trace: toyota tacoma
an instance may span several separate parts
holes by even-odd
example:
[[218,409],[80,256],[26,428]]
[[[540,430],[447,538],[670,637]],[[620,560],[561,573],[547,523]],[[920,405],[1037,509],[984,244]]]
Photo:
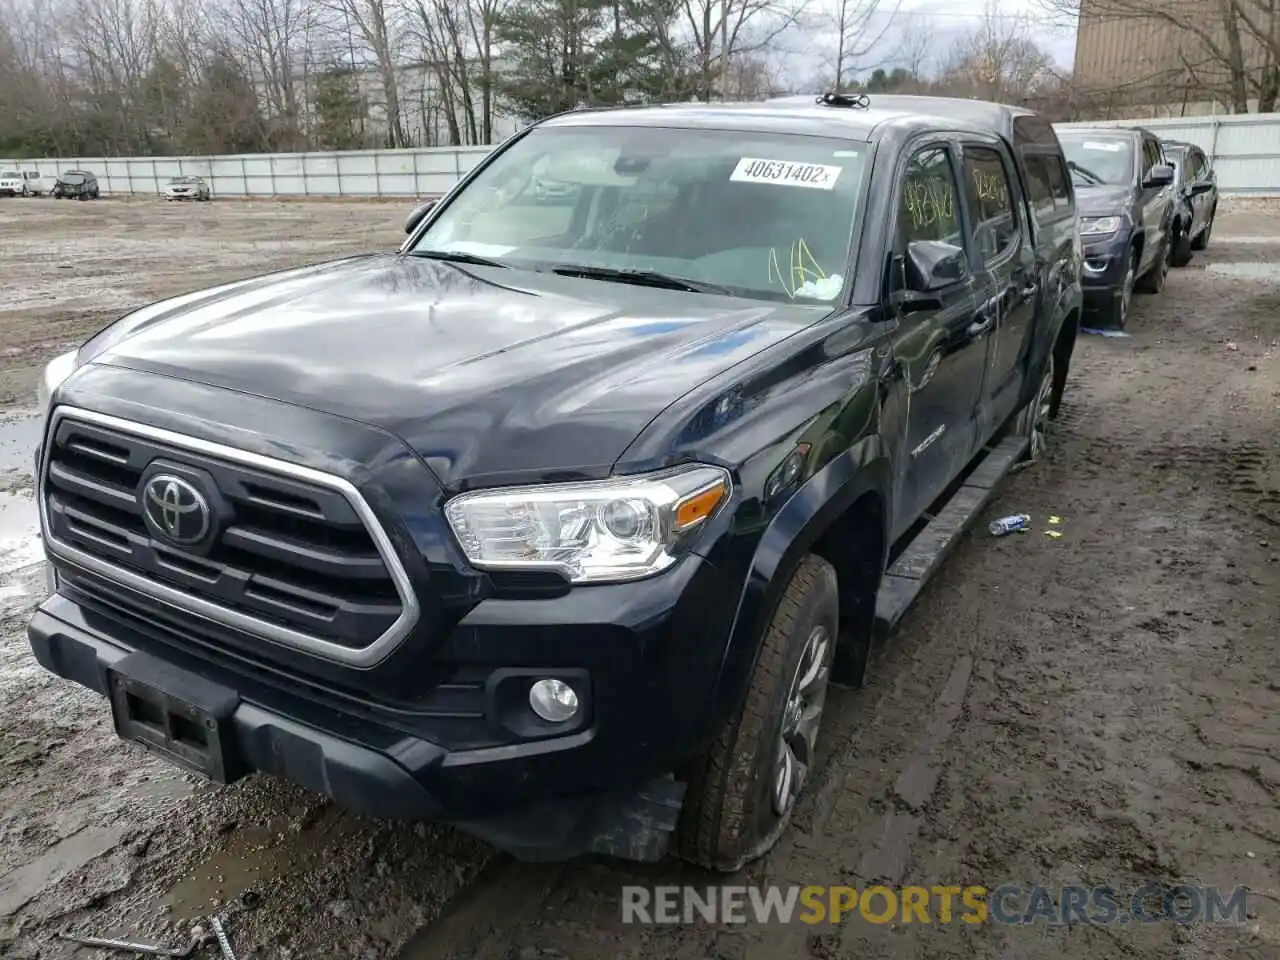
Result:
[[[39,392],[47,423],[37,463],[41,521],[56,591],[33,613],[28,638],[42,666],[108,697],[117,733],[219,783],[256,771],[283,776],[371,816],[451,822],[524,859],[561,859],[591,851],[645,861],[668,853],[730,872],[772,847],[811,777],[828,683],[861,684],[873,653],[1013,464],[1039,455],[1062,396],[1081,310],[1080,245],[1065,161],[1051,126],[1031,111],[991,104],[828,95],[815,102],[580,110],[542,121],[503,143],[440,200],[414,211],[402,248],[241,281],[143,306],[48,365]],[[572,203],[544,203],[544,183],[567,184]]]

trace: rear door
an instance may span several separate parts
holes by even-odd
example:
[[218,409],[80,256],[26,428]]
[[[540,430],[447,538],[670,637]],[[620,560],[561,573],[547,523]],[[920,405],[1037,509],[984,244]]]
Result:
[[[906,441],[898,470],[894,537],[901,535],[943,490],[975,451],[975,417],[986,361],[984,334],[974,332],[980,321],[970,257],[962,278],[935,292],[940,304],[937,308],[899,313],[893,338],[894,362],[905,382],[907,394]],[[935,241],[954,245],[967,252],[971,246],[964,230],[958,186],[958,148],[945,138],[913,146],[896,183],[894,256],[905,257],[912,241]]]
[[973,239],[973,263],[977,284],[974,290],[982,307],[980,321],[969,335],[984,339],[985,371],[980,397],[979,442],[983,442],[1015,409],[1020,392],[1023,358],[1042,289],[1042,266],[1038,264],[1022,192],[1008,148],[1000,140],[965,139],[962,143],[962,189],[969,232]]
[[1163,151],[1158,140],[1151,136],[1142,135],[1141,170],[1139,180],[1140,200],[1146,238],[1143,250],[1143,258],[1140,270],[1144,272],[1157,262],[1157,257],[1166,255],[1165,245],[1172,212],[1174,189],[1172,185],[1160,187],[1150,187],[1146,185],[1154,168],[1164,162]]
[[[1198,148],[1192,147],[1186,151],[1187,174],[1187,183],[1189,191],[1196,183],[1202,182],[1206,179],[1207,169],[1206,158]],[[1193,237],[1202,230],[1208,219],[1209,205],[1211,201],[1209,193],[1191,194],[1190,201],[1193,212],[1193,221],[1190,233]]]

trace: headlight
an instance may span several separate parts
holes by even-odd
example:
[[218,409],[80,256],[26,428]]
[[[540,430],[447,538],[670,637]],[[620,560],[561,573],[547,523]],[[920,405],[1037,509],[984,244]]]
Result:
[[1106,217],[1100,217],[1080,218],[1080,235],[1085,236],[1095,236],[1111,234],[1117,232],[1121,227],[1123,220],[1120,216],[1110,216]]
[[47,417],[53,393],[65,382],[78,367],[78,351],[74,350],[58,356],[48,363],[43,371],[37,387],[38,406],[42,416]]
[[666,569],[678,559],[680,546],[730,497],[731,477],[725,469],[699,464],[658,473],[596,481],[498,489],[460,495],[447,503],[445,514],[470,563],[480,569],[546,570],[561,573],[573,583],[618,582],[646,577]]

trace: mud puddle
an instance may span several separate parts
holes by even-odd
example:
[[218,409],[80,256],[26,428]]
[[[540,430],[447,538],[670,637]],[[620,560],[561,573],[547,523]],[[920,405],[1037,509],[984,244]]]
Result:
[[33,457],[40,438],[41,418],[38,412],[33,410],[23,410],[9,413],[0,418],[0,477],[13,473],[29,474],[33,466]]
[[1270,262],[1228,262],[1207,264],[1204,269],[1208,273],[1240,279],[1260,281],[1280,282],[1280,263]]

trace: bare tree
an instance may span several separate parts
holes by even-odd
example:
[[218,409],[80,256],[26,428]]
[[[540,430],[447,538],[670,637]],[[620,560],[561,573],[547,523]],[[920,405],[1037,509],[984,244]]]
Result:
[[[901,0],[894,0],[892,10],[882,11],[882,0],[838,0],[833,16],[836,33],[836,50],[833,67],[834,71],[834,89],[840,90],[848,70],[855,65],[859,65],[870,52],[880,46],[889,30],[895,25],[896,17],[901,7]],[[874,23],[882,12],[887,14],[880,19],[878,28]]]
[[386,116],[386,146],[394,148],[410,145],[405,133],[399,93],[399,76],[401,39],[400,19],[402,11],[387,0],[330,0],[347,19],[363,45],[381,82]]
[[1054,75],[1052,58],[1034,42],[1032,23],[1027,15],[1007,15],[1000,9],[1000,0],[987,0],[985,13],[979,25],[967,35],[957,41],[944,61],[937,83],[949,93],[1003,102],[1025,100]]
[[303,0],[221,0],[221,24],[237,58],[246,64],[262,90],[270,114],[282,131],[284,140],[292,146],[297,146],[301,133],[301,104],[297,85],[313,8]]
[[723,87],[728,76],[730,60],[736,55],[757,54],[770,48],[784,33],[797,25],[808,4],[808,0],[682,0],[684,25],[688,30],[699,79],[697,95],[706,102],[714,97],[717,81]]

